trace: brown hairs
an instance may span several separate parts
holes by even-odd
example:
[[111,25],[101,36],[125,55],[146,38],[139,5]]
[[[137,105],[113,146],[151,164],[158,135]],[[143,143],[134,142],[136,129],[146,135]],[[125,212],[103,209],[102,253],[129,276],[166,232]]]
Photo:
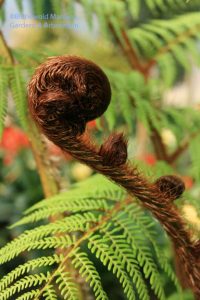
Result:
[[162,176],[155,181],[155,183],[160,191],[161,192],[166,196],[166,198],[172,201],[173,201],[181,196],[185,189],[185,185],[181,178],[177,177],[179,176],[172,175],[168,175],[166,176]]
[[59,56],[50,58],[47,62],[38,67],[35,75],[29,83],[29,105],[31,113],[39,126],[43,129],[54,126],[58,126],[60,130],[64,127],[71,134],[75,136],[84,132],[86,123],[102,115],[109,105],[111,97],[111,91],[109,82],[105,74],[97,65],[90,61],[85,59],[73,56]]

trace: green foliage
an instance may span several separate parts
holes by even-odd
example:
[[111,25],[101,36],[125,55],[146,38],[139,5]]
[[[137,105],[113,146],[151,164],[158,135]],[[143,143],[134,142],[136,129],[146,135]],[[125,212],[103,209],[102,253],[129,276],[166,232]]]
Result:
[[10,78],[10,85],[13,97],[16,107],[20,122],[24,129],[26,130],[28,129],[27,118],[27,104],[26,91],[24,77],[23,75],[24,71],[17,65],[12,68],[11,67]]
[[198,150],[200,146],[199,137],[198,135],[197,137],[192,140],[189,147],[190,155],[191,153],[192,166],[190,171],[192,176],[198,181],[200,180],[200,168],[199,170],[200,158],[199,152]]
[[60,292],[61,296],[63,296],[63,299],[71,299],[73,300],[78,299],[78,291],[76,287],[74,281],[73,283],[73,279],[70,275],[69,272],[66,272],[64,266],[63,269],[58,271],[56,282],[55,282],[57,285]]
[[4,120],[6,115],[7,105],[7,99],[8,81],[7,74],[6,70],[2,67],[0,67],[0,136],[1,138],[4,126]]
[[73,256],[72,264],[75,268],[79,270],[80,275],[84,278],[86,282],[90,282],[89,283],[92,288],[94,292],[95,298],[98,300],[98,299],[107,300],[108,298],[104,290],[103,289],[100,276],[95,267],[93,263],[85,252],[81,252],[79,247],[71,256],[72,258]]
[[[126,43],[125,42],[122,35],[122,29],[126,29],[127,34],[133,47],[137,52],[138,56],[142,59],[146,59],[147,63],[152,60],[157,62],[162,78],[166,85],[172,85],[177,77],[177,63],[187,70],[191,64],[191,53],[195,63],[199,64],[200,60],[197,50],[197,40],[199,39],[200,15],[199,11],[200,5],[198,1],[192,1],[187,4],[183,1],[164,1],[160,0],[158,1],[146,0],[147,9],[158,18],[146,19],[139,18],[139,12],[142,1],[113,1],[106,5],[107,1],[96,4],[95,1],[81,1],[85,11],[89,11],[90,15],[87,15],[87,19],[91,20],[92,16],[91,11],[97,15],[102,31],[107,33],[107,36],[111,36],[109,32],[110,25],[114,27],[115,32],[122,44]],[[136,26],[130,26],[125,22],[127,14],[130,12],[134,20],[137,16],[139,19]],[[179,16],[172,14],[177,12],[181,14],[181,8],[183,14]],[[167,10],[171,12],[170,18],[166,16]],[[166,76],[165,67],[168,66],[168,76]],[[186,9],[188,9],[189,13],[184,13]],[[162,19],[163,15],[161,13],[163,13],[166,19]]]
[[[78,291],[74,278],[67,269],[68,259],[83,279],[90,284],[96,299],[108,299],[101,282],[101,277],[96,267],[96,263],[91,255],[95,255],[96,259],[118,278],[127,299],[149,299],[149,289],[146,285],[146,280],[159,299],[166,299],[163,283],[160,274],[165,272],[178,290],[177,280],[169,264],[164,256],[156,239],[156,224],[152,217],[144,212],[133,199],[131,203],[127,203],[126,194],[117,186],[98,174],[75,186],[70,191],[40,202],[25,212],[25,216],[15,226],[37,221],[32,216],[38,214],[40,220],[52,217],[60,212],[62,205],[70,204],[66,210],[68,215],[51,223],[36,226],[32,229],[27,230],[0,250],[0,263],[2,264],[11,260],[25,251],[40,250],[41,256],[18,266],[0,280],[0,290],[4,300],[13,295],[17,296],[20,291],[22,299],[43,296],[47,299],[55,299],[55,289],[59,290],[64,299],[78,299]],[[51,248],[63,250],[63,254],[48,254]],[[35,294],[25,289],[35,286],[39,292]],[[48,207],[52,210],[50,214],[42,214]],[[87,188],[92,185],[97,188],[91,191]],[[155,257],[151,254],[153,248]],[[95,201],[99,202],[97,206]]]
[[[96,175],[87,180],[74,186],[69,190],[37,203],[25,211],[24,216],[10,228],[22,231],[21,227],[28,226],[26,230],[0,250],[0,264],[13,263],[18,265],[0,279],[0,296],[2,300],[11,298],[19,300],[40,299],[53,300],[58,299],[76,300],[80,297],[76,271],[83,280],[89,284],[96,300],[109,299],[108,292],[104,286],[100,269],[104,268],[121,286],[125,298],[138,300],[163,299],[191,299],[191,295],[182,295],[174,272],[160,242],[160,236],[164,236],[156,221],[138,205],[135,199],[128,201],[126,193],[122,189],[101,176]],[[162,129],[167,128],[173,132],[179,145],[185,134],[189,137],[199,131],[199,112],[191,108],[164,107],[162,101],[164,90],[176,84],[179,79],[180,68],[187,74],[190,70],[191,62],[199,65],[200,59],[198,51],[200,20],[200,0],[187,1],[183,0],[109,0],[73,0],[63,1],[49,0],[33,0],[32,5],[34,16],[49,12],[68,15],[75,20],[77,3],[82,6],[88,25],[92,29],[96,18],[102,36],[110,41],[116,49],[117,45],[126,49],[125,57],[129,56],[132,47],[142,67],[132,67],[125,72],[120,71],[120,61],[116,69],[104,68],[112,86],[112,102],[104,116],[109,131],[122,127],[132,133],[136,131],[136,123],[141,122],[150,136],[153,128],[162,134]],[[59,54],[53,49],[26,50],[11,49],[11,53],[16,63],[5,67],[5,59],[1,56],[0,73],[0,135],[2,134],[7,106],[7,96],[9,91],[14,101],[17,114],[21,125],[28,133],[26,84],[35,67],[47,57]],[[187,155],[191,161],[190,174],[198,183],[200,177],[199,165],[200,159],[198,151],[200,145],[197,137],[191,141]],[[152,178],[169,173],[174,173],[174,166],[169,166],[165,161],[158,161],[153,168],[138,162],[140,170]],[[5,18],[5,5],[0,8],[0,19],[3,24]],[[145,67],[151,66],[155,66],[148,81]],[[23,13],[23,1],[15,0],[19,11]],[[167,290],[165,281],[172,286],[172,296]],[[18,262],[28,252],[28,262]],[[189,194],[192,203],[196,201],[196,197]],[[130,44],[128,47],[124,32]]]

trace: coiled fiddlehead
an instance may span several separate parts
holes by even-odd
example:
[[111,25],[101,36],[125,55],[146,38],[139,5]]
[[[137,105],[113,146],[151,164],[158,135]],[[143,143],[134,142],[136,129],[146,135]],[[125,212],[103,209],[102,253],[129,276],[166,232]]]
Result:
[[29,104],[31,115],[44,134],[64,151],[68,152],[77,159],[103,174],[123,187],[132,195],[137,197],[146,208],[150,210],[163,226],[173,243],[176,252],[180,259],[184,269],[188,277],[188,287],[192,289],[197,298],[195,299],[200,299],[200,272],[196,257],[195,246],[191,239],[190,234],[186,229],[184,222],[172,201],[180,196],[184,189],[184,185],[181,180],[172,176],[162,177],[153,184],[148,182],[138,171],[136,167],[131,165],[127,161],[127,143],[122,134],[112,134],[99,148],[92,143],[86,133],[84,133],[87,122],[100,116],[107,108],[110,102],[111,92],[109,81],[103,71],[96,65],[92,62],[82,58],[74,56],[61,56],[51,58],[38,67],[28,87],[29,97]]
[[69,132],[68,134],[75,136],[83,133],[87,122],[97,118],[102,115],[110,103],[111,93],[110,85],[106,76],[98,66],[87,60],[76,57],[68,56],[69,57],[61,56],[59,57],[52,58],[38,68],[36,73],[29,85],[30,110],[36,121],[44,131],[49,133],[51,136],[55,126],[57,130],[56,135],[61,133],[61,131]]
[[157,179],[155,183],[160,191],[161,192],[166,196],[166,198],[172,201],[173,201],[180,197],[184,191],[185,190],[185,186],[182,180],[178,177],[174,175],[168,175],[166,176],[162,176]]

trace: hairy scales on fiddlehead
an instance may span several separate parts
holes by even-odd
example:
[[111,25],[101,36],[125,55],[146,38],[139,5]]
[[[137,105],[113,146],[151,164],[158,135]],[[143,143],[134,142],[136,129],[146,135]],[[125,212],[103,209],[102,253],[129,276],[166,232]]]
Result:
[[45,128],[55,126],[60,130],[70,131],[73,136],[84,132],[86,123],[102,115],[109,105],[111,97],[111,92],[110,85],[106,76],[100,68],[92,62],[78,57],[70,56],[69,57],[61,56],[59,57],[53,57],[39,67],[36,73],[29,85],[30,97],[31,101],[29,102],[31,111],[38,124],[44,129]]
[[153,214],[160,222],[172,240],[175,249],[181,260],[184,270],[188,276],[188,287],[192,289],[196,297],[200,297],[200,270],[196,263],[195,246],[191,239],[190,234],[186,229],[184,222],[172,200],[176,199],[181,195],[184,185],[174,177],[167,177],[159,179],[154,184],[150,183],[138,172],[137,168],[126,162],[127,158],[127,145],[122,135],[116,133],[111,135],[100,148],[90,141],[88,136],[84,133],[86,122],[98,117],[105,111],[109,104],[111,95],[111,91],[108,79],[102,70],[93,63],[82,58],[70,56],[62,56],[51,58],[37,69],[29,85],[29,103],[30,111],[34,119],[45,135],[62,149],[89,166],[108,177],[126,189],[130,194],[135,196],[142,202],[143,206],[150,210]]
[[167,199],[169,199],[172,201],[180,197],[184,191],[185,190],[185,186],[183,181],[177,176],[173,175],[170,175],[166,176],[162,176],[157,179],[155,183],[161,192],[165,194]]
[[104,142],[100,148],[99,153],[102,156],[103,162],[104,165],[119,166],[125,163],[127,159],[127,142],[124,137],[123,134],[119,133],[120,134],[114,134],[110,135],[106,141]]

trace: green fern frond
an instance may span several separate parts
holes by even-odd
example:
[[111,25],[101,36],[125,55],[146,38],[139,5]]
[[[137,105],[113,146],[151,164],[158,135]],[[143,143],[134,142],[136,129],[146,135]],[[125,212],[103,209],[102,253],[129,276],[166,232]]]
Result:
[[14,283],[14,284],[3,291],[1,293],[1,300],[6,300],[10,297],[17,294],[25,289],[32,287],[38,287],[36,286],[41,285],[45,282],[47,282],[50,276],[50,275],[49,271],[47,274],[42,273],[31,275],[26,276],[19,280]]
[[35,289],[30,291],[26,293],[25,293],[22,295],[16,298],[16,300],[29,300],[34,298],[37,294],[39,290],[37,289]]
[[73,281],[73,279],[70,275],[69,272],[65,271],[64,268],[61,270],[59,270],[59,271],[56,277],[57,277],[56,281],[55,281],[57,285],[61,295],[62,295],[63,299],[68,300],[78,300],[78,290],[76,285]]
[[[60,194],[55,196],[48,199],[48,203],[44,200],[37,203],[25,211],[25,214],[28,214],[35,210],[44,208],[43,209],[55,206],[58,202],[58,206],[66,202],[66,205],[72,200],[71,204],[73,209],[73,201],[77,200],[76,207],[81,200],[80,206],[84,205],[84,201],[88,200],[89,201],[95,199],[100,199],[104,200],[104,199],[112,201],[118,201],[125,198],[126,192],[114,183],[110,181],[101,175],[95,175],[82,182],[78,184],[75,184],[71,190]],[[91,206],[96,204],[91,202]],[[89,205],[90,201],[86,204]],[[91,190],[91,186],[94,188]],[[94,206],[94,211],[96,207]],[[101,204],[99,203],[97,206]]]
[[52,264],[58,264],[62,259],[63,258],[62,255],[59,255],[55,254],[51,256],[45,256],[34,259],[29,261],[24,264],[19,266],[13,270],[3,277],[0,281],[0,292],[2,291],[10,285],[18,278],[25,274],[26,273],[28,273],[38,268],[54,265]]
[[[58,298],[57,299],[57,294],[55,290],[54,286],[49,284],[48,286],[48,290],[47,288],[43,293],[43,296],[45,300],[57,300]],[[38,293],[40,291],[37,291],[37,295]]]
[[75,240],[75,238],[70,237],[65,234],[65,236],[61,236],[57,237],[58,236],[52,237],[47,237],[43,239],[38,241],[34,241],[33,243],[29,243],[27,250],[29,251],[33,249],[53,249],[51,248],[55,249],[62,248],[60,249],[66,248],[74,244]]
[[[144,55],[149,58],[159,61],[160,57],[168,53],[169,53],[175,57],[175,59],[178,59],[180,54],[184,52],[185,58],[181,63],[184,66],[185,59],[187,62],[189,58],[188,54],[187,45],[189,39],[191,45],[191,37],[195,45],[196,40],[199,36],[199,29],[200,25],[199,16],[200,16],[199,12],[192,12],[194,13],[189,13],[182,16],[179,16],[169,21],[167,20],[153,20],[146,24],[141,25],[140,27],[128,30],[128,34],[133,44],[137,48],[142,49]],[[180,45],[180,48],[176,47]],[[151,51],[148,51],[150,47]]]
[[[102,232],[105,238],[109,238],[108,239],[111,243],[110,247],[119,258],[120,259],[123,266],[129,275],[132,279],[140,299],[143,300],[149,300],[149,292],[147,288],[143,278],[140,271],[140,267],[137,260],[136,252],[136,248],[129,244],[126,240],[126,236],[120,234],[121,228],[116,228],[118,227],[114,226],[114,230],[110,231],[109,230],[107,225],[105,228],[101,228],[100,232]],[[119,232],[116,231],[118,230]]]
[[136,204],[132,204],[127,208],[129,209],[125,208],[124,210],[127,214],[131,220],[134,220],[134,223],[138,225],[138,228],[140,228],[143,237],[151,243],[155,252],[158,262],[160,266],[169,277],[174,284],[177,290],[181,293],[180,285],[179,284],[175,273],[170,265],[167,261],[167,259],[163,253],[163,251],[160,247],[158,242],[156,240],[156,236],[157,234],[155,230],[154,231],[155,223],[146,215],[144,215],[144,213]]
[[115,101],[117,100],[120,111],[125,120],[128,124],[130,128],[130,130],[133,130],[133,119],[132,108],[132,104],[129,98],[130,98],[128,93],[129,89],[135,85],[135,81],[133,84],[131,81],[132,77],[132,73],[129,74],[130,76],[117,72],[112,72],[111,75],[111,82],[113,85],[113,89],[115,92],[115,97],[116,97]]
[[[75,237],[71,237],[68,235],[57,237],[50,237],[38,238],[37,231],[35,233],[34,229],[33,231],[27,231],[27,234],[22,234],[19,238],[14,240],[9,244],[0,250],[0,263],[2,264],[12,259],[18,255],[26,250],[39,249],[46,249],[57,248],[61,247],[62,248],[67,247],[74,244],[75,240]],[[44,235],[47,233],[43,233]],[[15,248],[12,247],[14,246]]]
[[128,9],[133,18],[134,19],[138,19],[141,7],[140,0],[135,0],[134,2],[131,0],[126,0],[128,7]]
[[17,113],[19,117],[21,124],[25,130],[28,130],[27,117],[27,101],[26,94],[25,81],[23,75],[23,70],[19,67],[21,66],[15,65],[11,70],[10,75],[10,79],[11,85],[10,85],[12,93],[13,98],[15,102]]
[[5,116],[6,116],[7,104],[7,100],[8,82],[8,74],[7,69],[0,66],[0,139],[1,137],[3,132]]
[[[46,207],[39,209],[28,215],[23,218],[13,226],[12,227],[24,224],[32,223],[49,218],[51,216],[57,215],[58,213],[62,213],[70,210],[70,211],[74,213],[92,211],[90,210],[97,211],[104,211],[108,209],[108,205],[107,201],[103,199],[99,200],[97,196],[96,200],[93,199],[89,200],[76,200],[72,198],[68,203],[64,201],[61,203],[62,201],[57,202],[56,206],[53,204],[48,207]],[[56,200],[56,197],[53,199]]]
[[85,277],[86,282],[89,282],[94,292],[95,298],[97,300],[108,300],[108,298],[103,288],[101,283],[101,279],[93,263],[88,257],[86,253],[80,251],[80,248],[77,248],[75,252],[72,255],[73,258],[72,263],[77,270],[78,267],[79,272],[84,279]]
[[[124,220],[120,218],[117,216],[117,220],[115,222],[122,228],[120,229],[124,231],[124,236],[126,237],[128,244],[129,242],[132,248],[137,254],[136,258],[140,267],[143,268],[143,273],[144,271],[145,278],[149,279],[150,281],[151,286],[155,293],[159,298],[160,299],[165,299],[165,297],[163,287],[158,270],[156,264],[153,259],[152,254],[149,248],[147,247],[146,246],[144,242],[144,238],[140,236],[139,231],[140,233],[140,227],[136,225],[129,219],[130,220],[124,219]],[[133,237],[133,233],[134,231],[134,235]]]
[[114,275],[118,278],[123,288],[123,290],[129,300],[135,300],[135,293],[132,284],[128,275],[124,268],[122,263],[118,256],[111,250],[108,244],[106,239],[100,235],[94,234],[90,239],[89,244],[88,242],[88,247],[93,254],[99,259],[100,259],[103,264],[103,265],[107,267],[108,271],[112,271]]
[[177,71],[178,73],[177,67],[174,63],[174,59],[173,57],[170,53],[166,53],[165,55],[160,57],[158,63],[159,68],[162,78],[162,79],[164,83],[167,88],[172,86],[175,81],[175,80],[177,76]]
[[[77,288],[74,286],[73,279],[64,268],[67,264],[69,258],[71,264],[76,268],[85,281],[88,281],[92,289],[97,300],[108,298],[102,286],[100,276],[93,261],[87,251],[94,253],[98,261],[117,277],[122,286],[122,289],[128,300],[136,299],[145,300],[149,300],[149,292],[144,280],[149,282],[154,293],[159,299],[165,299],[162,282],[158,270],[160,268],[171,275],[171,271],[162,255],[159,259],[159,267],[153,256],[152,247],[155,248],[156,257],[160,255],[153,226],[154,223],[152,218],[144,213],[142,209],[135,203],[127,204],[124,192],[119,193],[119,187],[102,177],[96,176],[85,182],[76,185],[68,192],[72,199],[68,198],[61,198],[58,205],[56,197],[50,200],[51,206],[56,205],[62,206],[62,201],[70,203],[68,207],[68,215],[49,224],[37,226],[33,229],[27,230],[14,240],[0,250],[0,262],[1,264],[19,255],[25,251],[34,252],[34,250],[41,249],[44,253],[42,257],[31,260],[16,268],[1,279],[0,284],[1,291],[6,299],[13,295],[17,296],[18,291],[23,297],[32,297],[25,289],[34,285],[39,289],[34,299],[40,299],[41,295],[44,299],[55,299],[55,295],[54,290],[59,289],[64,299],[78,299],[77,294]],[[87,211],[79,213],[76,211],[79,206],[81,201],[88,201],[87,204],[93,199],[88,200],[84,191],[82,200],[80,194],[81,189],[86,191],[90,182],[98,182],[98,188],[95,193],[108,199],[102,199],[106,204],[106,209],[98,211],[94,211],[94,206],[90,207]],[[45,276],[41,278],[47,278],[46,274],[41,272],[43,269],[48,272],[48,279],[44,279],[42,287],[38,288],[40,284],[40,280],[34,277],[35,275],[27,273],[39,272]],[[51,248],[60,250],[64,249],[63,255],[55,255],[49,256],[49,251]],[[30,215],[42,209],[41,202],[37,209],[30,213]],[[110,195],[119,197],[118,202],[108,196]],[[74,201],[75,196],[80,197],[80,201]],[[69,208],[73,200],[74,207]],[[27,286],[23,283],[27,281]],[[18,221],[18,225],[22,224]],[[48,254],[45,256],[46,250]]]
[[197,0],[187,1],[179,0],[173,1],[175,0],[166,0],[168,1],[162,0],[147,0],[145,1],[149,9],[154,15],[158,15],[161,13],[170,13],[168,12],[182,13],[185,11],[192,10],[197,11],[200,7],[199,1]]
[[[4,247],[0,249],[0,263],[3,263],[11,259],[20,253],[28,249],[34,249],[38,247],[44,247],[49,244],[49,247],[51,244],[52,248],[57,243],[63,242],[61,240],[52,238],[46,239],[49,235],[54,234],[79,231],[83,232],[87,231],[90,225],[95,223],[99,221],[99,216],[95,215],[91,212],[88,213],[72,215],[65,218],[46,225],[42,225],[35,228],[31,230],[26,231],[17,238],[8,244]],[[71,242],[66,236],[66,242]]]

